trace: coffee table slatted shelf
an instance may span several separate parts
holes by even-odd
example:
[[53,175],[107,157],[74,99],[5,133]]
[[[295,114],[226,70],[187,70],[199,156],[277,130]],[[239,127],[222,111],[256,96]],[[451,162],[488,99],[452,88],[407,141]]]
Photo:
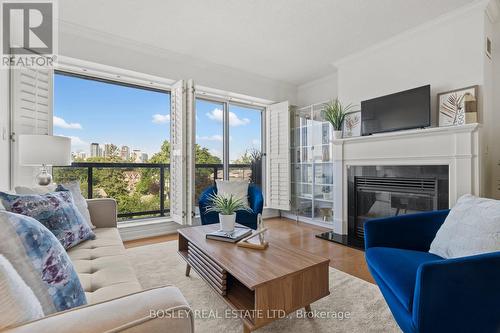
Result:
[[290,248],[273,241],[266,250],[262,251],[238,247],[234,244],[220,241],[206,239],[206,233],[217,230],[218,224],[179,229],[179,244],[178,252],[187,263],[186,274],[188,276],[192,267],[200,276],[232,309],[241,310],[245,315],[241,318],[244,332],[249,332],[263,326],[272,321],[279,319],[278,313],[284,313],[288,314],[301,308],[311,311],[310,304],[323,297],[329,295],[329,288],[328,259],[298,249]]

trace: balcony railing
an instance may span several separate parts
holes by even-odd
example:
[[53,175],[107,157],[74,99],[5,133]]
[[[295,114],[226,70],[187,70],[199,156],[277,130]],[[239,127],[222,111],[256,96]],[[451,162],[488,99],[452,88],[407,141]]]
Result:
[[[170,212],[170,164],[132,163],[74,162],[71,166],[53,167],[54,182],[61,183],[72,181],[79,181],[82,193],[88,199],[94,198],[109,197],[116,198],[118,205],[118,217],[122,220],[130,219],[136,217],[159,217],[168,216]],[[195,164],[195,202],[198,203],[198,197],[205,188],[215,183],[215,179],[223,179],[223,164]],[[251,164],[229,164],[230,179],[250,180],[253,172],[260,175],[260,166],[257,171]]]

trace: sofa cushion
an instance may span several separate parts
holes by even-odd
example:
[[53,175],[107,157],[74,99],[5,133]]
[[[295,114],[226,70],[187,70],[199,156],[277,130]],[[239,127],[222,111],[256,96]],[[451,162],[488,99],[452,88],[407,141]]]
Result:
[[83,196],[81,192],[80,183],[79,181],[72,181],[64,184],[60,184],[56,187],[56,191],[67,191],[71,192],[75,204],[77,208],[84,218],[87,223],[92,229],[96,228],[92,223],[88,207],[87,200]]
[[30,194],[44,194],[52,192],[61,191],[70,191],[73,197],[73,199],[77,208],[91,228],[95,230],[95,226],[92,224],[88,207],[86,200],[81,193],[80,182],[78,181],[71,181],[59,185],[51,184],[47,186],[36,186],[32,187],[22,186],[16,186],[15,190],[17,194],[25,195]]
[[67,251],[74,265],[85,291],[87,299],[90,304],[99,302],[126,295],[135,292],[141,291],[142,288],[138,281],[134,270],[126,254],[118,229],[114,228],[98,228],[94,230],[96,235],[95,239],[84,242]]
[[49,229],[56,237],[66,250],[86,240],[94,238],[95,236],[92,230],[76,207],[71,193],[67,191],[62,192],[55,192],[38,195],[14,195],[0,192],[0,197],[6,210],[19,214],[29,216],[37,220]]
[[431,253],[402,249],[379,247],[367,248],[365,254],[368,265],[375,271],[405,308],[408,312],[412,310],[413,301],[417,270],[420,265],[426,262],[440,260],[444,259]]
[[36,296],[42,306],[43,311],[45,315],[73,308],[87,303],[84,291],[74,267],[64,248],[52,233],[44,226],[36,220],[27,216],[1,211],[0,216],[0,253],[9,261]]

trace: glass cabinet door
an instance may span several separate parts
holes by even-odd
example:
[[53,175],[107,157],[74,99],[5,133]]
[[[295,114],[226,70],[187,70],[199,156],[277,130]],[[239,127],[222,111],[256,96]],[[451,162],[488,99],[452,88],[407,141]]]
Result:
[[334,182],[333,177],[333,156],[330,144],[332,137],[332,125],[324,119],[323,103],[310,106],[292,111],[291,119],[291,147],[290,151],[292,166],[292,203],[294,214],[325,223],[332,223],[333,217]]

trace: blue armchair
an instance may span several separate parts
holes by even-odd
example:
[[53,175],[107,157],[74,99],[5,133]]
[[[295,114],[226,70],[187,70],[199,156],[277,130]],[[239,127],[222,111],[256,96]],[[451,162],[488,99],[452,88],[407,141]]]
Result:
[[[262,192],[259,187],[253,184],[250,184],[248,190],[248,195],[249,205],[253,212],[242,211],[238,211],[236,218],[237,223],[241,224],[253,229],[257,229],[257,215],[262,214],[264,202]],[[210,202],[209,198],[211,194],[216,194],[217,190],[216,186],[210,186],[201,193],[199,200],[199,207],[202,226],[203,225],[219,223],[219,218],[217,213],[213,212],[207,212],[207,209]]]
[[446,210],[370,220],[365,223],[365,255],[368,266],[398,324],[404,332],[423,332],[427,333],[438,332],[500,332],[500,252],[485,254],[453,259],[444,259],[428,252],[435,235],[450,211]]

